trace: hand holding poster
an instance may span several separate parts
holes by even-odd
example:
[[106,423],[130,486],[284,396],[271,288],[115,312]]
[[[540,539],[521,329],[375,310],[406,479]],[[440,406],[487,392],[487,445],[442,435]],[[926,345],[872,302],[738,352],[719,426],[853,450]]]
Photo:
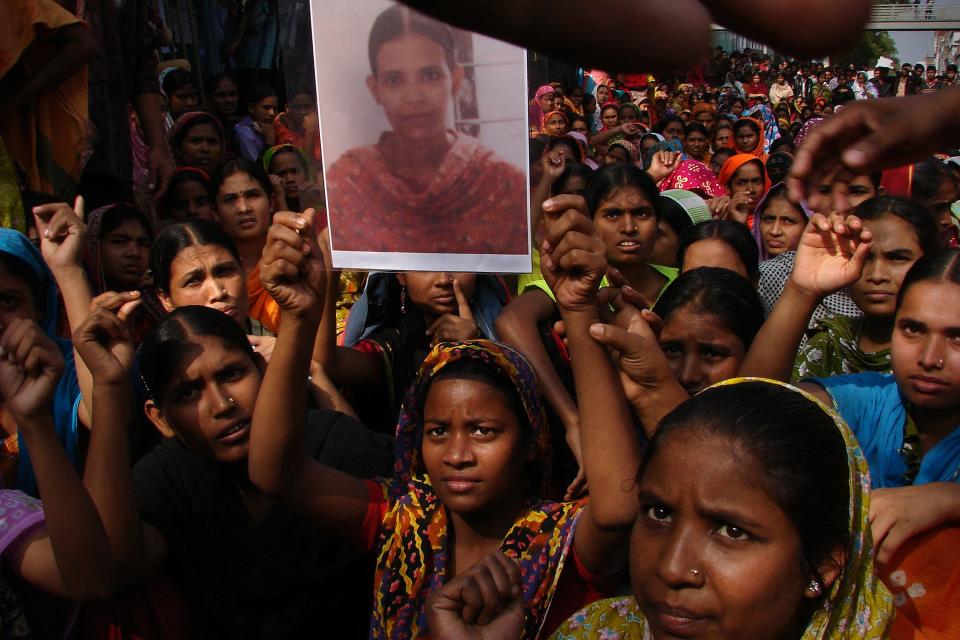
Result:
[[531,269],[528,205],[525,52],[520,48],[456,29],[387,0],[312,0],[311,8],[328,215],[334,264],[338,269],[527,272]]

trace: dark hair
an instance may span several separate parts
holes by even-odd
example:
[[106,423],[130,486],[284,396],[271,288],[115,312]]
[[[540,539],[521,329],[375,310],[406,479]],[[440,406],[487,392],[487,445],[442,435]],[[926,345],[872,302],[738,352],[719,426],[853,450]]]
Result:
[[889,216],[896,216],[903,220],[913,227],[917,242],[924,254],[935,252],[940,246],[938,225],[929,210],[923,205],[911,199],[895,196],[876,196],[863,202],[855,209],[854,214],[862,220],[877,220]]
[[228,348],[239,350],[255,361],[254,352],[244,331],[234,319],[215,309],[197,305],[177,308],[150,331],[140,345],[140,374],[149,396],[159,407],[163,402],[166,383],[179,366],[181,357],[190,346],[194,337],[217,337]]
[[601,109],[601,117],[606,110],[611,109],[616,111],[619,119],[619,112],[620,106],[615,103],[606,103]]
[[14,277],[24,282],[27,286],[31,294],[34,308],[38,315],[41,321],[45,310],[42,284],[40,276],[37,273],[29,264],[15,255],[4,251],[0,251],[0,264]]
[[153,229],[150,219],[141,211],[132,205],[127,203],[119,203],[112,206],[104,212],[99,232],[98,240],[101,241],[110,233],[126,222],[132,220],[138,222],[143,228],[152,241],[154,235]]
[[588,183],[594,172],[591,168],[584,164],[577,162],[568,162],[565,167],[564,170],[555,182],[557,193],[564,193],[563,187],[570,178],[576,176],[582,177],[585,183]]
[[899,310],[908,289],[915,284],[926,281],[945,281],[960,285],[960,250],[953,248],[941,248],[933,252],[925,254],[912,265],[903,280],[897,297],[896,308]]
[[590,122],[585,116],[581,116],[576,114],[571,114],[573,115],[569,115],[569,122],[571,130],[575,121],[580,121],[584,122],[587,126],[587,130],[590,131]]
[[769,155],[765,166],[766,172],[771,182],[775,184],[784,182],[791,168],[794,159],[791,155],[785,152],[774,152]]
[[193,219],[168,226],[159,233],[151,248],[149,259],[149,268],[156,289],[169,292],[172,262],[184,249],[194,246],[219,246],[225,249],[240,263],[241,259],[235,243],[218,224],[202,219]]
[[450,28],[439,21],[429,18],[407,8],[397,5],[383,11],[376,19],[370,31],[368,42],[368,54],[371,71],[375,76],[378,72],[376,59],[381,48],[388,42],[413,34],[422,36],[438,44],[443,50],[448,68],[453,69],[456,64],[456,49],[453,34]]
[[220,72],[209,77],[205,84],[211,96],[221,81],[226,80],[230,80],[237,88],[238,84],[234,76],[229,72]]
[[591,218],[605,199],[618,188],[625,186],[632,186],[638,188],[645,196],[656,212],[659,192],[650,175],[629,162],[606,166],[594,172],[587,184],[584,194]]
[[727,220],[709,220],[695,225],[682,234],[679,239],[678,246],[679,269],[682,273],[686,250],[693,244],[702,240],[715,239],[723,241],[737,254],[746,268],[749,279],[755,282],[759,275],[759,250],[755,239],[743,224]]
[[197,115],[193,115],[190,120],[179,127],[174,127],[171,143],[175,152],[179,153],[179,148],[189,131],[197,126],[207,124],[212,125],[220,140],[222,145],[224,142],[224,134],[222,125],[217,117],[209,113],[203,112],[197,112]]
[[911,191],[911,197],[924,202],[929,202],[934,198],[944,182],[954,180],[953,175],[940,160],[930,157],[914,164]]
[[666,127],[670,124],[674,122],[678,122],[685,131],[686,125],[682,118],[677,115],[673,115],[660,120],[654,128],[654,132],[658,133],[662,135]]
[[770,148],[770,154],[775,153],[781,147],[787,147],[791,150],[795,148],[793,137],[791,135],[788,131],[783,131],[779,137],[775,139]]
[[581,161],[583,160],[581,147],[575,139],[563,135],[555,137],[551,137],[548,146],[551,151],[561,146],[566,147],[571,154],[570,157]]
[[734,135],[736,135],[736,132],[743,127],[747,126],[754,130],[757,135],[760,135],[761,129],[757,122],[752,119],[744,118],[739,118],[734,124]]
[[656,205],[660,219],[664,220],[678,236],[694,225],[694,223],[684,208],[672,198],[660,195]]
[[538,136],[530,139],[528,143],[529,157],[531,165],[535,164],[540,160],[547,149],[547,144],[548,140],[546,136]]
[[184,69],[177,68],[168,72],[164,75],[161,87],[165,96],[169,96],[184,86],[195,84],[192,75]]
[[216,203],[219,190],[227,178],[238,173],[246,173],[256,181],[264,190],[269,197],[273,194],[273,187],[270,179],[260,163],[254,162],[244,157],[237,157],[217,166],[211,176],[209,187],[209,195],[212,203]]
[[737,151],[728,147],[722,147],[715,151],[711,159],[712,160],[717,158],[717,156],[726,155],[727,157],[724,162],[731,157],[737,154]]
[[209,193],[209,179],[207,175],[199,169],[191,167],[184,167],[177,170],[171,178],[168,184],[166,191],[160,200],[158,210],[158,219],[168,219],[172,199],[177,187],[188,182],[196,182],[201,184],[205,193]]
[[642,476],[664,445],[675,433],[689,431],[699,435],[723,438],[734,444],[734,452],[744,467],[754,466],[763,479],[762,488],[779,506],[797,530],[803,550],[804,571],[822,582],[818,569],[821,563],[830,559],[835,549],[846,547],[850,542],[849,489],[849,471],[845,441],[831,416],[813,400],[774,382],[759,380],[709,388],[681,404],[663,419],[649,444],[638,478]]
[[686,126],[685,131],[685,135],[689,136],[690,133],[695,131],[703,134],[705,138],[709,139],[709,135],[707,130],[705,126],[698,122],[692,122]]
[[268,85],[259,84],[253,87],[249,95],[249,99],[247,100],[247,104],[256,104],[267,98],[273,97],[274,98],[279,98],[277,91]]
[[691,307],[696,313],[714,315],[722,319],[728,330],[736,334],[743,344],[745,350],[749,348],[764,321],[763,307],[755,287],[740,275],[727,269],[712,267],[701,267],[681,274],[669,285],[658,300],[653,310],[665,323],[673,312],[679,309]]

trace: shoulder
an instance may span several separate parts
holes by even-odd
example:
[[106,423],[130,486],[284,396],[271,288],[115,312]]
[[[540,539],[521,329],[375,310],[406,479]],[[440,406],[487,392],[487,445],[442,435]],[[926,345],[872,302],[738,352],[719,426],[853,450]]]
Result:
[[306,429],[307,453],[311,458],[360,478],[370,478],[380,475],[387,475],[391,472],[393,460],[393,439],[389,436],[372,431],[355,419],[339,412],[327,410],[315,410],[308,413]]
[[620,640],[639,640],[644,638],[647,626],[634,598],[630,596],[599,600],[582,609],[566,620],[552,636],[549,640],[599,640],[605,638],[616,638]]

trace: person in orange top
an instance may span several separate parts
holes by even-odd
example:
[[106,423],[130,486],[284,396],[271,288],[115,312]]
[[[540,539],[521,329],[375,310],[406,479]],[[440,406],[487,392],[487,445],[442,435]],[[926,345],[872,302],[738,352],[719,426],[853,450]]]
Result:
[[[753,155],[742,153],[738,153],[725,162],[718,177],[720,183],[727,189],[728,195],[711,199],[708,203],[715,218],[734,220],[752,227],[754,209],[771,186],[763,161]],[[762,148],[762,136],[759,143]]]

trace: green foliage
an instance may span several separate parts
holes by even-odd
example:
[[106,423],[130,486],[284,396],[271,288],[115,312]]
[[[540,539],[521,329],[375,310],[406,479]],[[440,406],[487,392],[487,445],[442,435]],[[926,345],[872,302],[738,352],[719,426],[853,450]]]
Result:
[[872,69],[879,57],[883,56],[895,60],[899,57],[896,45],[887,31],[879,30],[877,31],[865,31],[860,41],[849,51],[831,57],[831,62],[843,65],[854,64],[857,69]]

